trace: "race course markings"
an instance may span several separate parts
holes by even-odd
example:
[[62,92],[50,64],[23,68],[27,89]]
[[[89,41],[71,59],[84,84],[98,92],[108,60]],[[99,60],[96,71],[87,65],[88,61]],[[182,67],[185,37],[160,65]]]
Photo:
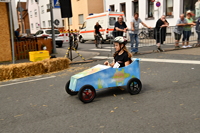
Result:
[[42,80],[54,78],[57,76],[51,76],[49,77],[40,78],[36,79],[30,80],[18,82],[8,84],[2,85],[0,85],[0,87],[2,87],[14,85],[24,83],[37,81]]
[[91,49],[89,50],[100,51],[112,51],[109,49]]
[[148,62],[156,62],[171,63],[186,64],[200,64],[200,61],[190,60],[181,60],[167,59],[157,59],[145,58],[141,58],[140,57],[141,61]]
[[[158,62],[167,63],[171,63],[186,64],[200,64],[200,61],[196,60],[182,60],[168,59],[161,59],[147,58],[138,58],[141,59],[142,62]],[[96,59],[113,59],[113,57],[101,56],[96,56],[92,58]],[[137,58],[133,58],[131,59],[135,59]]]

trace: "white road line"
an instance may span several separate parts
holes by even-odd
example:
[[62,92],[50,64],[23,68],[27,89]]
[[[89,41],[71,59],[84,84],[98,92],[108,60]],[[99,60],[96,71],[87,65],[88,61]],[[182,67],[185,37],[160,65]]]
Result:
[[103,56],[96,56],[92,58],[96,59],[113,59],[113,57]]
[[91,49],[89,50],[101,51],[112,51],[109,49]]
[[14,85],[23,83],[32,82],[40,80],[50,79],[51,78],[55,78],[57,76],[52,76],[48,77],[41,78],[30,80],[19,82],[13,83],[2,85],[0,85],[0,87],[2,87]]
[[[161,59],[147,58],[140,58],[142,62],[156,62],[171,63],[186,64],[200,64],[200,61],[192,60],[181,60],[167,59]],[[92,58],[96,59],[113,59],[113,57],[101,56],[96,56]],[[136,59],[134,58],[133,58],[131,59]]]
[[200,64],[200,61],[192,60],[181,60],[167,59],[155,59],[145,58],[141,58],[140,57],[141,61],[150,62],[156,62],[171,63],[186,64]]

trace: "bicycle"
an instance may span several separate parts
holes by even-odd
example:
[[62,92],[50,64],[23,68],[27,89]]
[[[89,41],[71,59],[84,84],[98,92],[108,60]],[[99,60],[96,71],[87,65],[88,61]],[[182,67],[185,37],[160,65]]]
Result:
[[142,28],[142,30],[138,35],[140,40],[141,39],[148,39],[153,38],[153,30],[152,29],[148,29]]
[[[97,48],[103,48],[102,47],[102,37],[98,34],[96,34],[95,37],[96,44],[95,44]],[[101,47],[99,47],[99,46],[100,46]]]
[[72,33],[70,37],[70,41],[72,45],[71,44],[72,48],[73,49],[78,49],[78,44],[79,46],[78,41],[78,35],[74,33]]

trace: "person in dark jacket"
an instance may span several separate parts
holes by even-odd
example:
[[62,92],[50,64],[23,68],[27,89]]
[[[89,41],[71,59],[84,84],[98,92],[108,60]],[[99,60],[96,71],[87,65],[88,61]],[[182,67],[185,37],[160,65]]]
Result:
[[157,21],[154,31],[154,39],[156,39],[157,47],[158,50],[162,52],[164,51],[161,49],[161,44],[163,44],[164,40],[165,42],[166,34],[166,27],[170,26],[169,25],[168,21],[165,19],[165,15],[164,15]]
[[200,17],[199,17],[196,23],[196,32],[198,36],[197,43],[199,47],[200,45]]
[[20,32],[20,28],[19,28],[15,31],[14,31],[16,39],[18,40],[16,41],[20,41],[21,37]]
[[123,33],[127,31],[127,29],[128,29],[126,24],[123,20],[123,18],[124,17],[120,16],[119,15],[118,20],[119,21],[115,22],[114,32],[113,30],[113,36],[115,37],[119,36],[123,36]]

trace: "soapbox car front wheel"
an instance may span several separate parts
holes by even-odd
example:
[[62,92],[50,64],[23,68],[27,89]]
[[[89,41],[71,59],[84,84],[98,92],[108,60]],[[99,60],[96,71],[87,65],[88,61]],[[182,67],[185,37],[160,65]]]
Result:
[[85,85],[82,87],[81,88],[79,91],[78,96],[81,101],[85,103],[88,103],[93,101],[96,96],[96,92],[93,86],[89,85]]
[[139,94],[142,88],[142,84],[140,80],[136,78],[132,78],[132,80],[131,78],[127,84],[127,89],[130,94],[133,95]]
[[75,95],[79,94],[77,93],[79,92],[73,91],[70,89],[69,90],[70,81],[70,79],[66,84],[65,88],[67,93],[72,96]]

